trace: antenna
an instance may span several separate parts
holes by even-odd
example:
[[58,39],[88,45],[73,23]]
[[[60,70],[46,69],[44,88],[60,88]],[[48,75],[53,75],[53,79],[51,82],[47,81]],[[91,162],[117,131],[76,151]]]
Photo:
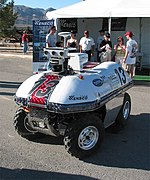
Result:
[[64,48],[66,48],[66,44],[67,36],[68,38],[71,34],[71,32],[62,32],[58,33],[58,35],[63,37],[64,39]]

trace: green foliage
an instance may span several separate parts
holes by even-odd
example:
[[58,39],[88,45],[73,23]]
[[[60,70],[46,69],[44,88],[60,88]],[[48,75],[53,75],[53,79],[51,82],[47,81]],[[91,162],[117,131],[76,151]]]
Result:
[[0,0],[0,7],[2,7],[6,4],[7,0]]
[[5,36],[9,36],[11,35],[11,31],[10,28],[14,25],[17,18],[17,13],[14,13],[13,11],[14,1],[12,0],[8,2],[7,1],[9,0],[0,0],[0,36],[7,37]]

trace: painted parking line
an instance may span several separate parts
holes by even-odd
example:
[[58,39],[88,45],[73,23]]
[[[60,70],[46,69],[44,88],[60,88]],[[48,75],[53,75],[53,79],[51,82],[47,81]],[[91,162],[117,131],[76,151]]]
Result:
[[5,96],[1,96],[0,94],[0,99],[7,100],[8,101],[12,101],[12,99]]

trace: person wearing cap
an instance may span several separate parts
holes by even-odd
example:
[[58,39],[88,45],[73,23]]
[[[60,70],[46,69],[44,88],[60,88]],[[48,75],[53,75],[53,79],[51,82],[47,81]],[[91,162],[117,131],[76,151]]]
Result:
[[117,43],[118,44],[114,45],[114,53],[115,51],[114,57],[114,61],[122,66],[123,64],[123,59],[125,55],[126,49],[126,48],[124,44],[124,40],[122,36],[119,36],[117,39]]
[[87,53],[88,55],[88,61],[92,60],[91,59],[91,56],[94,56],[94,44],[95,46],[94,39],[93,38],[89,36],[89,31],[84,31],[84,37],[81,38],[79,43],[80,49],[80,53]]
[[100,49],[99,51],[100,43],[104,40],[104,36],[105,32],[102,28],[102,30],[99,30],[99,35],[97,39],[97,61],[100,62]]
[[104,39],[100,44],[99,51],[100,49],[101,55],[100,53],[101,62],[110,61],[111,61],[111,57],[112,47],[112,43],[110,39],[110,35],[111,34],[107,33],[104,35]]
[[78,49],[78,42],[76,38],[75,37],[76,35],[74,31],[71,31],[70,39],[67,40],[67,47],[70,47]]
[[133,39],[132,40],[133,34],[133,33],[128,31],[128,33],[127,31],[124,35],[127,39],[126,47],[126,51],[123,61],[127,65],[126,70],[130,75],[131,79],[133,76],[134,70],[134,66],[136,62],[136,55],[138,48],[137,42]]

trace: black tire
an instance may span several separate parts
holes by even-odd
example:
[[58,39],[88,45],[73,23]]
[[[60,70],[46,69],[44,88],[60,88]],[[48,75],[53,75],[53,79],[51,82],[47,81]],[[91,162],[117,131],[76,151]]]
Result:
[[24,108],[19,108],[16,112],[15,116],[14,117],[14,123],[13,123],[15,127],[15,129],[20,136],[25,138],[29,140],[42,137],[46,135],[39,133],[36,131],[32,129],[33,128],[29,126],[28,122],[28,118],[27,113],[22,109]]
[[123,105],[122,106],[117,117],[115,122],[113,126],[113,132],[116,133],[127,125],[128,120],[130,115],[131,107],[131,101],[130,96],[126,93],[124,97]]
[[81,159],[92,154],[92,153],[96,151],[101,144],[104,138],[104,129],[103,124],[100,118],[98,118],[95,114],[89,113],[91,114],[87,113],[85,114],[79,115],[78,119],[75,120],[70,123],[67,128],[65,133],[64,140],[65,150],[66,148],[67,152],[71,154],[71,155]]

